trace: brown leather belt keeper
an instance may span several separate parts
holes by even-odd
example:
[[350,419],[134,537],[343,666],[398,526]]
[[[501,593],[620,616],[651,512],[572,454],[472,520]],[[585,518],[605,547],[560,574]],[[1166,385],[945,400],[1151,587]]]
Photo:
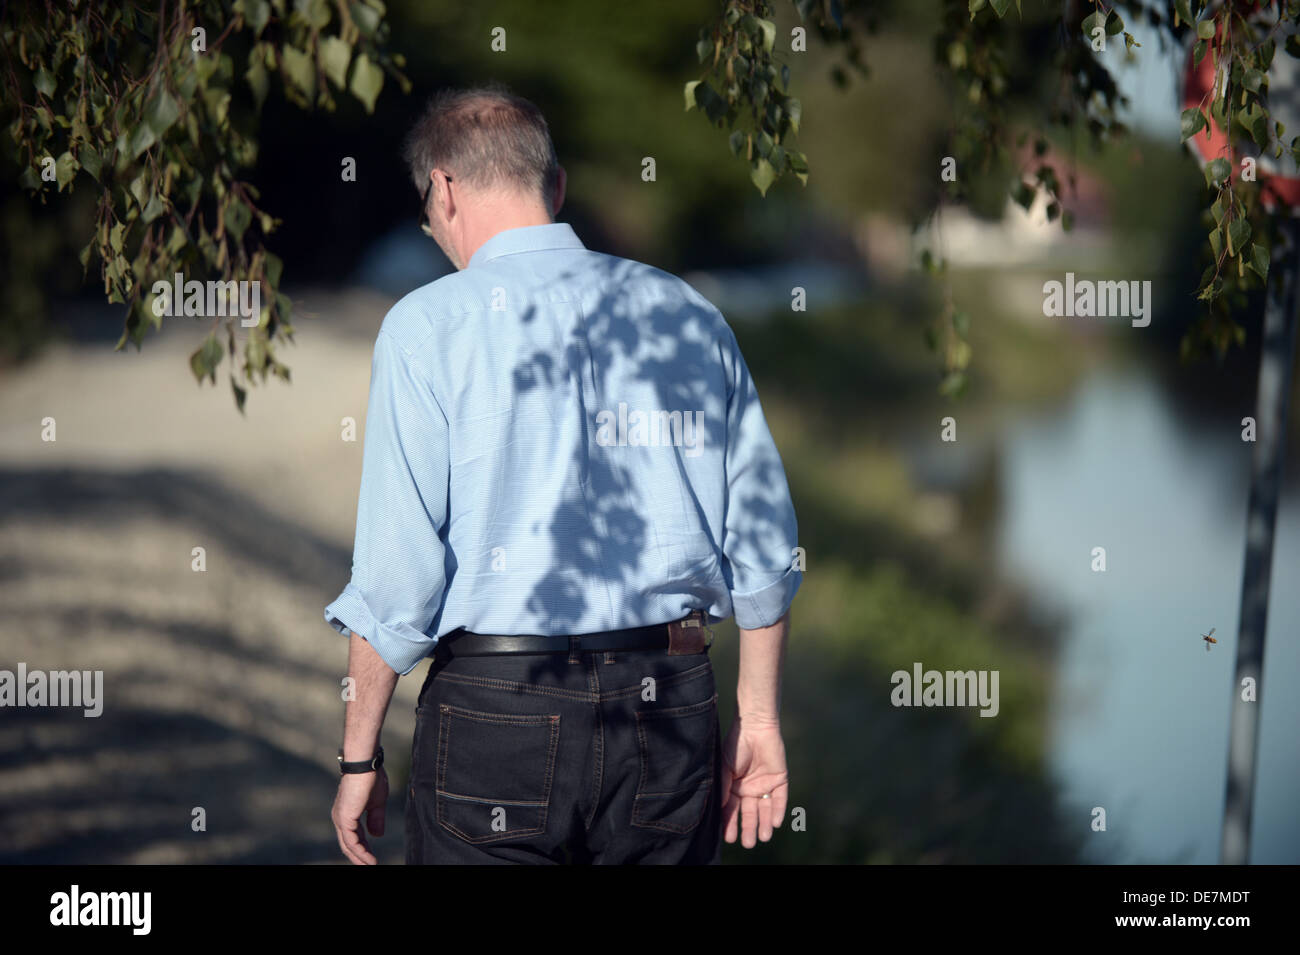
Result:
[[710,634],[701,617],[695,615],[667,624],[669,636],[668,655],[678,655],[697,654],[703,652],[710,643]]

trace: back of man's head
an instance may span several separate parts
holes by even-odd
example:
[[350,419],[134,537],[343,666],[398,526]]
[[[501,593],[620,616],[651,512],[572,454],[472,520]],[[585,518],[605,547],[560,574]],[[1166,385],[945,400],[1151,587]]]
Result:
[[404,155],[417,191],[425,193],[431,170],[439,169],[474,190],[514,192],[527,196],[540,196],[548,209],[552,204],[557,186],[558,163],[545,118],[534,104],[507,91],[502,85],[494,84],[482,87],[441,91],[436,95],[407,138]]

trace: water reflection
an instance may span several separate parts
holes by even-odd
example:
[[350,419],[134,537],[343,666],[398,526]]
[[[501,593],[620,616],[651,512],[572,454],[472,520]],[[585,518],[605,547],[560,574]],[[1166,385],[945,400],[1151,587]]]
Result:
[[[1026,416],[1009,427],[1004,438],[999,553],[1005,570],[1026,582],[1045,604],[1068,612],[1053,715],[1053,765],[1083,826],[1094,806],[1106,809],[1107,829],[1086,842],[1093,862],[1218,862],[1250,452],[1231,416],[1215,423],[1184,420],[1159,385],[1143,374],[1108,371],[1088,378],[1062,409]],[[1253,863],[1300,863],[1300,696],[1293,691],[1300,674],[1300,590],[1300,490],[1293,483],[1283,489],[1276,542],[1262,700],[1262,719],[1252,858]],[[1095,547],[1105,547],[1106,572],[1092,571]],[[1213,626],[1220,642],[1207,653],[1201,636]]]

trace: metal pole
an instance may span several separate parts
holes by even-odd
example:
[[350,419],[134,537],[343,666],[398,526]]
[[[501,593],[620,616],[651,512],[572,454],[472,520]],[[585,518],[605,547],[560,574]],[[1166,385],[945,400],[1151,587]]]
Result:
[[[1254,443],[1246,527],[1246,543],[1230,731],[1226,795],[1221,848],[1221,864],[1241,865],[1249,863],[1252,814],[1258,749],[1259,708],[1262,704],[1262,675],[1276,516],[1286,439],[1287,411],[1296,338],[1297,314],[1297,271],[1300,266],[1300,222],[1282,210],[1279,226],[1280,240],[1275,247],[1269,274],[1256,401],[1256,439]],[[1253,702],[1242,701],[1245,679],[1253,680],[1255,693]]]

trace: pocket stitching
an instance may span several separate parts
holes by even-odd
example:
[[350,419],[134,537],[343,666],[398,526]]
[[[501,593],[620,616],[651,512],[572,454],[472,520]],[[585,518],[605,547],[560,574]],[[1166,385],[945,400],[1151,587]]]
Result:
[[[525,715],[495,714],[469,710],[447,704],[440,704],[439,708],[444,718],[440,718],[439,754],[435,793],[436,815],[440,825],[468,843],[478,845],[542,833],[546,830],[553,784],[554,765],[557,751],[560,714]],[[542,799],[536,802],[512,800],[484,800],[473,797],[463,797],[445,792],[446,766],[449,749],[451,721],[448,716],[457,715],[480,721],[505,725],[539,725],[549,722],[551,729],[548,742],[548,752]],[[443,795],[448,799],[465,799],[491,805],[524,805],[530,808],[541,808],[539,824],[535,827],[476,837],[468,834],[445,818]]]
[[647,821],[640,819],[639,801],[644,797],[670,795],[690,791],[686,789],[659,793],[648,793],[644,791],[648,772],[647,743],[644,731],[645,719],[661,718],[673,715],[687,716],[716,707],[717,696],[716,692],[709,700],[659,711],[636,711],[639,758],[641,771],[637,789],[633,799],[632,826],[660,830],[682,835],[698,827],[707,811],[712,794],[712,790],[716,767],[716,720],[710,722],[708,741],[709,763],[706,783],[694,791],[703,790],[706,794],[698,817],[689,824],[676,824],[660,821]]

